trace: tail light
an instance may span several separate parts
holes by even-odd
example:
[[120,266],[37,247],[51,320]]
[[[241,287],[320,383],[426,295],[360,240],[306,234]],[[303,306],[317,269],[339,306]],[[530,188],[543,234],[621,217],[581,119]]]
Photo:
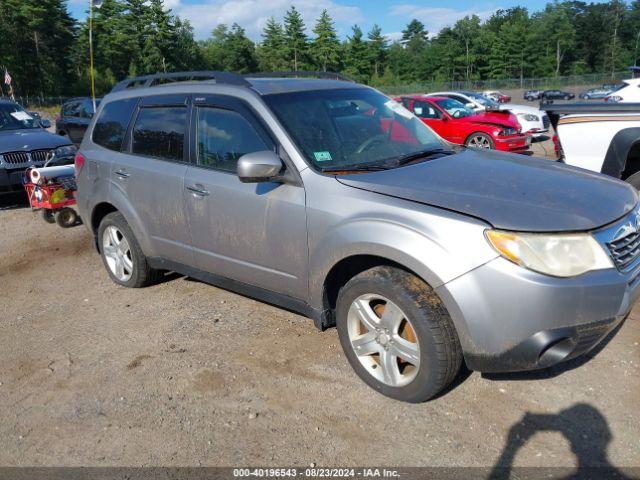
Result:
[[78,175],[83,167],[85,162],[85,158],[80,152],[76,153],[74,165],[75,165],[75,170],[76,176]]

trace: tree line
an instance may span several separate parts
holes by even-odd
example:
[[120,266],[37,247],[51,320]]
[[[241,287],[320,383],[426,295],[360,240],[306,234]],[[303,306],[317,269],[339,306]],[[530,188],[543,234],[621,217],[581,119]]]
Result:
[[[93,33],[95,74],[98,91],[105,92],[117,81],[128,76],[159,72],[211,69],[247,73],[259,71],[314,70],[342,72],[358,81],[378,86],[417,82],[433,82],[558,76],[567,74],[612,73],[640,61],[640,0],[628,4],[621,0],[611,0],[605,3],[587,3],[573,0],[548,2],[544,9],[533,13],[521,7],[498,10],[484,21],[475,15],[465,17],[438,32],[429,32],[421,21],[413,19],[408,22],[400,37],[391,41],[377,24],[365,32],[356,24],[342,40],[328,11],[323,11],[309,30],[298,10],[292,5],[280,19],[269,18],[257,43],[250,39],[241,25],[215,25],[207,39],[196,41],[191,24],[165,8],[162,0],[107,0],[94,12]],[[88,24],[73,19],[64,0],[0,0],[0,64],[10,71],[16,90],[23,95],[86,95],[89,90],[89,59]]]

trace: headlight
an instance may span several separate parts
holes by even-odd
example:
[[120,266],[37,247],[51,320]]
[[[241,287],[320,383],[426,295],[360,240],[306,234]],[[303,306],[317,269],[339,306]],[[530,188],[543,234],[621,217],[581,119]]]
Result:
[[576,276],[589,271],[611,268],[615,267],[610,257],[592,235],[586,233],[568,234],[549,234],[519,233],[494,230],[485,230],[486,237],[491,245],[505,258],[526,268],[545,274],[560,277],[567,277]]
[[536,122],[540,121],[540,118],[537,116],[532,114],[520,113],[516,115],[518,116],[518,117],[530,122]]
[[77,150],[75,146],[73,145],[69,145],[65,146],[62,146],[55,149],[55,157],[60,158],[65,157],[74,156]]
[[499,132],[499,135],[504,136],[510,135],[514,135],[518,133],[516,128],[505,128]]

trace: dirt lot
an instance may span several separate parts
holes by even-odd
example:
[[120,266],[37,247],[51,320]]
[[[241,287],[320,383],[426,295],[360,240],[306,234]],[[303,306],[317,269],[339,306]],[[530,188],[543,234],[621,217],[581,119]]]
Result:
[[640,465],[640,401],[640,312],[639,308],[595,356],[547,372],[487,377],[474,373],[462,375],[456,387],[436,400],[420,405],[401,404],[374,393],[354,375],[342,354],[335,329],[320,334],[308,319],[177,275],[156,286],[138,291],[115,286],[108,278],[83,226],[66,230],[45,223],[26,208],[10,208],[16,198],[2,200],[5,209],[0,212],[0,282],[2,286],[0,353],[0,465],[139,466],[234,466],[335,465],[488,466],[497,465],[541,466],[612,465],[622,469]]

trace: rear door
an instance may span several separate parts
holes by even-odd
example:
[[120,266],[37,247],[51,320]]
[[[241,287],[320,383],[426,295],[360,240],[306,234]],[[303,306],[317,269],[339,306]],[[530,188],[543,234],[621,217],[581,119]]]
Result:
[[153,251],[145,253],[152,256],[158,256],[177,262],[192,265],[193,259],[190,248],[190,238],[187,218],[185,214],[183,200],[184,176],[187,170],[189,119],[189,97],[185,95],[159,95],[141,98],[127,136],[125,152],[118,156],[112,167],[112,175],[115,186],[121,190],[136,213],[144,227]]
[[241,183],[236,173],[238,160],[243,154],[266,150],[275,150],[279,147],[247,104],[238,99],[222,96],[199,96],[194,99],[192,118],[192,163],[186,174],[184,196],[188,214],[196,264],[200,269],[248,284],[264,288],[296,298],[305,298],[307,293],[307,267],[308,255],[304,188],[300,184],[270,183]]

